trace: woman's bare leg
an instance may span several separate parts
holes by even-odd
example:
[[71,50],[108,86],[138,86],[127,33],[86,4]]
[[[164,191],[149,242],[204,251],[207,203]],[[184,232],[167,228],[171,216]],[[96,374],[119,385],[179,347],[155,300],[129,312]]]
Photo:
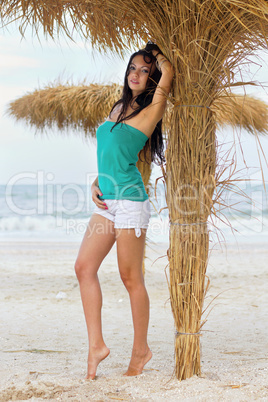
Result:
[[151,359],[152,355],[147,342],[147,337],[149,318],[149,298],[145,287],[142,269],[142,264],[144,252],[146,229],[141,229],[142,233],[139,238],[136,237],[134,229],[116,229],[117,251],[118,264],[121,278],[129,294],[131,306],[134,331],[134,338],[132,354],[128,369],[125,375],[130,376],[141,374],[146,363]]
[[75,270],[79,283],[82,302],[86,321],[89,343],[88,368],[87,379],[94,379],[98,364],[109,355],[110,352],[104,342],[102,332],[101,314],[102,302],[102,295],[97,274],[100,264],[112,247],[115,241],[115,236],[114,223],[106,218],[98,214],[93,214],[90,220],[79,251],[75,265]]

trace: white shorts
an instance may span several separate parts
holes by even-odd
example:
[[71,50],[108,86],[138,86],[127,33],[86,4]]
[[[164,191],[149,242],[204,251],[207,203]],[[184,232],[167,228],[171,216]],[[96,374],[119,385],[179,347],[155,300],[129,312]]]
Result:
[[120,200],[110,199],[103,200],[109,209],[103,209],[96,206],[93,212],[101,215],[114,222],[114,228],[135,228],[135,233],[136,237],[140,237],[141,233],[141,228],[148,228],[150,216],[151,216],[150,207],[150,203],[149,199],[142,201]]

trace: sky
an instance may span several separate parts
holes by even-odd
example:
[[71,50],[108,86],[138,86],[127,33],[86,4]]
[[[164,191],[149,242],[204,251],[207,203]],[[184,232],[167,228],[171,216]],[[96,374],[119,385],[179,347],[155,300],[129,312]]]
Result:
[[[56,129],[47,130],[47,135],[37,133],[23,122],[17,122],[11,117],[6,114],[9,102],[46,85],[60,79],[62,83],[70,81],[76,84],[83,82],[89,83],[110,83],[115,82],[122,83],[128,58],[124,60],[114,55],[103,55],[94,50],[86,43],[79,40],[75,43],[62,37],[57,41],[47,40],[41,35],[39,40],[28,30],[23,40],[16,25],[10,25],[8,30],[0,30],[0,184],[35,184],[41,179],[51,183],[68,183],[85,184],[97,175],[96,145],[91,141],[85,140],[83,132],[68,130],[68,134],[60,132]],[[241,174],[261,180],[260,166],[257,143],[258,139],[242,130],[239,134],[243,149],[243,156],[237,144],[237,170],[245,168],[243,158],[247,161],[248,169]],[[252,59],[250,65],[244,67],[243,76],[244,80],[252,80],[261,82],[267,88],[255,87],[247,87],[246,91],[268,103],[268,82],[266,82],[268,74],[268,53],[259,52],[263,60]],[[222,150],[227,150],[233,141],[234,135],[232,129],[227,128],[218,132],[217,136],[220,143],[225,143]],[[268,155],[268,134],[267,138],[259,137],[260,143],[264,153]],[[262,156],[262,161],[265,180],[268,181],[268,169]],[[158,177],[161,172],[156,166],[153,171],[154,177]],[[243,89],[235,91],[243,94]]]

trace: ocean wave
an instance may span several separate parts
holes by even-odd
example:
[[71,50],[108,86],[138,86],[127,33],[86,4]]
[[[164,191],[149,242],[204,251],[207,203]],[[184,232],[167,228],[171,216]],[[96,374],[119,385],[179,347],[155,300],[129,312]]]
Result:
[[[38,192],[35,186],[22,185],[13,187],[13,195],[8,195],[5,186],[0,186],[0,238],[12,237],[13,235],[38,238],[58,236],[63,239],[80,238],[84,233],[95,205],[92,201],[87,186],[81,186],[74,191],[64,191],[65,187],[53,185]],[[249,188],[248,192],[255,200],[241,200],[241,196],[230,193],[226,195],[226,207],[216,209],[217,219],[212,214],[209,218],[209,229],[211,234],[215,233],[231,239],[235,235],[255,240],[259,238],[268,238],[268,212],[266,196],[262,187],[256,186]],[[169,235],[169,213],[165,203],[164,187],[158,189],[157,199],[151,196],[151,216],[149,228],[147,234],[149,239],[153,241],[168,241]]]
[[21,231],[39,231],[51,229],[55,229],[56,219],[49,216],[38,217],[26,216],[12,216],[10,217],[2,217],[0,220],[0,231],[4,232]]
[[[5,217],[0,219],[0,239],[16,237],[29,238],[60,238],[61,240],[80,239],[84,235],[89,221],[89,217],[82,219],[76,219],[72,218],[64,219],[62,217],[42,216],[14,216],[10,217]],[[209,219],[208,223],[208,227],[210,234],[210,238],[216,240],[217,238],[226,239],[229,241],[235,241],[238,237],[248,242],[264,241],[268,240],[268,218],[264,217],[261,219],[253,217],[249,220],[240,217],[239,219],[222,221],[218,219]],[[169,242],[169,235],[170,223],[168,217],[153,217],[152,215],[146,237],[151,241],[156,242]]]

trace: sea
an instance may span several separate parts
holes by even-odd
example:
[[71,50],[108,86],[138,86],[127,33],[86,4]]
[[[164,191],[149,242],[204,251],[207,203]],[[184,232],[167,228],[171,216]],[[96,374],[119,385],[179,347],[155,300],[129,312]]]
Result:
[[[29,184],[10,184],[0,186],[0,241],[50,241],[81,242],[95,205],[91,198],[91,185],[76,184],[72,183],[66,184],[45,183],[41,185]],[[268,183],[244,182],[239,189],[224,191],[220,202],[214,204],[214,213],[208,218],[211,242],[223,241],[229,243],[241,242],[251,244],[263,243],[268,242]],[[159,182],[151,197],[151,217],[147,235],[148,241],[155,243],[168,243],[170,222],[165,197],[165,188],[163,182]]]

